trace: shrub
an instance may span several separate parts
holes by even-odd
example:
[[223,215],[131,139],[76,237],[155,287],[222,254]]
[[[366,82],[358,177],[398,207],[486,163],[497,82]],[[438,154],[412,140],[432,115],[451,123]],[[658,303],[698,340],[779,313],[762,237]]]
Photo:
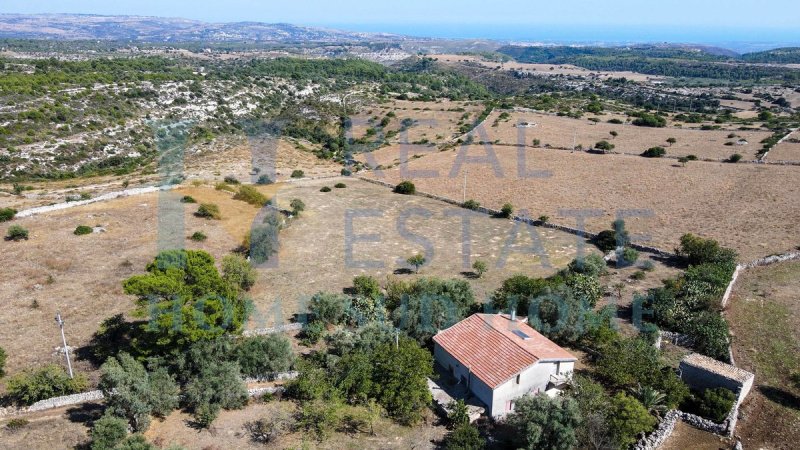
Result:
[[4,222],[12,220],[15,216],[17,212],[18,211],[12,208],[0,208],[0,222]]
[[655,264],[650,260],[644,260],[639,266],[640,269],[646,272],[649,272],[654,270],[655,268]]
[[659,330],[657,326],[652,323],[647,322],[642,325],[640,332],[640,337],[650,344],[654,345],[657,339],[659,334]]
[[631,279],[636,280],[638,281],[643,280],[646,278],[646,272],[640,270],[635,272],[630,276]]
[[281,334],[271,334],[266,336],[257,336],[246,338],[240,342],[235,351],[235,355],[243,375],[251,377],[263,376],[269,374],[288,371],[294,363],[295,355],[292,349],[291,343],[287,337]]
[[235,193],[236,192],[235,188],[234,188],[228,184],[224,183],[217,183],[215,186],[215,190],[231,192],[231,193]]
[[195,214],[197,217],[216,220],[220,220],[221,216],[219,208],[216,204],[204,203],[199,206],[198,210]]
[[292,178],[303,178],[304,176],[304,172],[303,170],[295,169],[297,170],[293,170],[290,176]]
[[371,298],[378,298],[381,293],[381,288],[377,279],[368,275],[358,275],[353,280],[353,286],[356,295]]
[[87,388],[88,383],[84,374],[77,374],[71,379],[61,366],[50,364],[37,369],[30,369],[9,378],[6,383],[8,396],[11,400],[20,405],[30,405],[38,401],[53,397],[73,394],[81,392]]
[[467,209],[474,210],[478,209],[480,207],[480,203],[474,200],[470,199],[462,203],[462,207]]
[[227,176],[225,177],[224,177],[223,181],[228,184],[232,184],[237,185],[235,184],[240,184],[239,180],[237,179],[233,176]]
[[656,147],[652,147],[643,152],[640,156],[651,158],[658,158],[662,157],[666,155],[666,149],[657,145]]
[[336,183],[333,188],[342,189],[347,187],[345,183],[343,183],[339,182],[341,183]]
[[79,225],[74,231],[73,234],[78,236],[90,234],[93,232],[93,228],[88,226],[83,225]]
[[28,230],[18,225],[13,225],[7,229],[7,233],[5,239],[9,241],[13,241],[28,240],[29,236]]
[[257,185],[268,185],[273,183],[273,181],[266,175],[260,175],[256,182]]
[[127,437],[128,424],[126,420],[108,413],[106,413],[99,419],[95,421],[91,431],[92,442],[90,446],[91,450],[112,450]]
[[249,204],[260,207],[265,205],[269,200],[267,197],[252,186],[243,185],[239,187],[238,192],[234,195],[234,199],[243,201]]
[[458,426],[446,436],[444,446],[445,450],[483,450],[485,447],[485,440],[481,437],[477,428],[469,424]]
[[577,402],[570,398],[557,397],[552,399],[545,395],[523,396],[516,401],[515,409],[507,418],[507,423],[513,430],[519,445],[514,448],[570,450],[577,445],[577,436],[576,432],[581,420]]
[[612,397],[611,404],[612,411],[609,418],[609,427],[621,447],[626,448],[634,444],[637,440],[637,436],[641,433],[650,431],[656,425],[657,421],[639,401],[632,397],[621,392]]
[[7,357],[7,355],[5,351],[1,346],[0,349],[0,377],[6,376],[5,375],[5,365]]
[[197,203],[195,199],[191,196],[186,195],[181,198],[181,202],[184,203],[190,203],[192,204]]
[[199,373],[188,382],[184,391],[186,404],[193,412],[194,417],[200,426],[207,428],[217,416],[221,409],[237,409],[246,405],[248,398],[246,386],[242,380],[238,365],[234,362],[221,362],[214,364],[209,364],[202,368]]
[[641,113],[632,123],[633,125],[647,127],[666,127],[666,120],[662,117],[656,115],[645,113]]
[[631,247],[625,247],[622,252],[621,256],[624,264],[629,265],[635,264],[639,257],[639,252]]
[[350,169],[346,168],[342,168],[340,172],[342,176],[350,176],[352,175],[352,171]]
[[481,260],[477,260],[473,263],[472,268],[479,279],[480,278],[484,275],[483,274],[488,270],[488,267],[487,263]]
[[698,159],[698,157],[695,155],[691,154],[686,156],[686,158],[690,161],[697,161]]
[[279,247],[279,235],[280,227],[270,224],[256,226],[246,234],[243,244],[244,249],[246,250],[251,260],[255,264],[261,264],[267,262],[272,255],[278,251]]
[[583,274],[595,277],[605,274],[607,271],[607,264],[604,258],[596,253],[592,253],[582,258],[576,258],[568,264],[568,270],[574,273]]
[[415,185],[410,181],[403,181],[394,188],[394,192],[399,194],[410,195],[415,195],[416,191]]
[[415,272],[418,273],[420,267],[424,265],[427,261],[425,257],[420,253],[410,257],[406,260],[407,264],[415,267]]
[[27,419],[21,418],[15,418],[10,420],[6,425],[6,427],[9,431],[14,432],[26,427],[30,423]]
[[510,203],[506,203],[502,206],[501,211],[501,217],[508,218],[512,216],[513,212],[513,207]]
[[596,143],[594,148],[599,150],[608,151],[609,151],[615,148],[615,145],[610,143],[605,140],[603,140]]
[[735,153],[736,154],[732,154],[727,160],[727,162],[731,163],[735,163],[739,162],[742,158],[743,157],[741,154]]
[[300,336],[302,343],[307,346],[314,345],[324,336],[325,332],[325,328],[323,323],[318,321],[314,321],[308,323],[303,326]]
[[309,311],[312,315],[314,321],[319,321],[325,324],[339,324],[343,321],[349,302],[349,298],[345,296],[341,295],[322,292],[318,292],[317,294],[313,295],[309,302]]
[[250,289],[255,284],[257,277],[257,273],[248,260],[240,255],[236,254],[231,254],[223,257],[222,264],[223,279],[232,285],[246,291]]
[[617,248],[617,240],[616,233],[612,230],[603,230],[593,239],[593,243],[603,252],[608,252]]
[[298,216],[301,212],[305,210],[305,206],[304,202],[300,199],[294,199],[290,201],[290,206],[292,210],[292,214],[296,216]]
[[200,242],[204,241],[208,238],[207,237],[204,233],[200,231],[195,231],[190,237],[191,240],[196,242]]
[[545,215],[541,215],[538,219],[539,222],[543,224],[545,224],[549,222],[549,216]]
[[331,192],[331,188],[327,186],[325,186],[320,189],[320,192]]

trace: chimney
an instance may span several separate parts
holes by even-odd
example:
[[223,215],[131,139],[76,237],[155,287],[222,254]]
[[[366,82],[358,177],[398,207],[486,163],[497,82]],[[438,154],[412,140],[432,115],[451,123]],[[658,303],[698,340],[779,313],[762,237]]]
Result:
[[516,320],[516,308],[514,307],[512,307],[510,311],[510,318],[513,322],[514,321]]

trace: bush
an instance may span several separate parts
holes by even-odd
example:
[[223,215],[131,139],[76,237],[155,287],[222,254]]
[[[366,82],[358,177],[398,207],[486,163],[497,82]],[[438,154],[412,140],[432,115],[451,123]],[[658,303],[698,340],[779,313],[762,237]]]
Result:
[[545,224],[549,222],[549,216],[545,215],[541,215],[538,219],[539,222],[543,224]]
[[5,239],[9,241],[13,241],[28,240],[29,236],[28,230],[18,225],[12,225],[8,230]]
[[736,163],[740,161],[743,157],[741,154],[735,153],[736,154],[732,154],[727,160],[727,162],[732,163]]
[[73,234],[78,236],[90,234],[93,232],[93,228],[88,226],[83,225],[79,225],[74,231]]
[[291,174],[291,178],[303,178],[304,176],[304,172],[303,170],[295,169],[297,170],[293,170]]
[[513,207],[510,203],[506,203],[502,206],[501,211],[501,217],[508,218],[512,217],[513,211]]
[[243,339],[236,348],[235,355],[243,375],[251,377],[263,376],[269,374],[288,371],[294,363],[295,355],[292,349],[291,343],[287,337],[281,334],[272,334],[265,336],[257,336]]
[[641,270],[634,272],[630,277],[631,279],[639,281],[644,280],[646,277],[646,272],[645,272]]
[[659,333],[659,329],[656,325],[652,323],[647,322],[642,325],[640,332],[640,337],[653,346],[657,340]]
[[650,260],[644,260],[639,266],[639,267],[642,271],[649,272],[653,271],[655,268],[655,264]]
[[656,424],[657,421],[639,401],[632,397],[620,392],[615,395],[611,401],[611,406],[612,410],[609,419],[609,426],[612,433],[621,447],[626,448],[636,443],[639,434],[651,431]]
[[415,185],[410,181],[403,181],[394,188],[394,192],[399,194],[410,195],[415,195],[416,191]]
[[225,191],[229,192],[234,193],[236,192],[235,188],[234,188],[228,184],[224,183],[217,183],[215,186],[215,190],[221,191]]
[[639,257],[639,252],[631,247],[625,247],[622,252],[621,256],[623,261],[625,265],[630,265],[635,264]]
[[30,422],[26,419],[22,418],[16,418],[9,420],[5,427],[12,432],[18,431],[28,426]]
[[255,284],[257,277],[257,273],[248,260],[240,255],[236,254],[231,254],[223,257],[222,264],[223,279],[232,285],[246,291],[250,289]]
[[593,239],[593,243],[602,251],[606,253],[617,248],[617,237],[615,231],[611,230],[603,230]]
[[656,147],[652,147],[648,149],[641,154],[641,156],[651,158],[658,158],[662,157],[666,155],[666,151],[667,150],[662,147],[658,146]]
[[651,127],[666,127],[666,120],[662,117],[656,115],[645,113],[643,113],[631,123],[636,126]]
[[236,184],[240,184],[239,180],[232,176],[227,176],[223,178],[224,183],[238,185]]
[[12,220],[15,216],[17,212],[18,211],[12,208],[0,208],[0,222],[4,222]]
[[325,328],[323,323],[318,321],[314,321],[308,323],[304,325],[300,334],[301,342],[305,345],[309,346],[314,345],[324,336],[325,332]]
[[314,321],[319,321],[325,324],[338,324],[342,323],[347,309],[349,305],[349,298],[345,296],[331,293],[320,292],[313,295],[309,302],[309,311],[312,315]]
[[20,405],[30,405],[38,401],[54,397],[73,394],[81,392],[87,388],[88,384],[85,376],[77,373],[72,380],[61,366],[50,364],[37,369],[30,369],[9,378],[6,383],[8,398]]
[[353,280],[354,293],[359,296],[376,299],[381,295],[381,286],[377,279],[368,275],[358,275]]
[[320,189],[320,192],[331,192],[331,188],[327,186],[325,186]]
[[481,278],[486,271],[488,270],[488,266],[486,262],[481,260],[477,260],[473,263],[472,268],[479,279],[480,278]]
[[515,409],[507,418],[507,423],[515,432],[514,434],[518,445],[514,448],[570,450],[577,445],[577,429],[581,421],[580,414],[576,400],[569,398],[557,397],[552,399],[545,395],[520,397],[516,402]]
[[684,234],[680,240],[680,246],[676,249],[676,253],[685,259],[686,263],[690,265],[699,265],[709,263],[735,266],[737,255],[734,251],[720,246],[717,241],[710,239],[706,239],[690,234]]
[[476,210],[480,207],[480,203],[474,200],[470,199],[462,203],[462,207],[468,209],[472,210]]
[[344,176],[350,176],[352,175],[352,171],[350,169],[346,168],[342,168],[340,172],[341,175]]
[[419,273],[419,268],[425,264],[427,260],[422,253],[420,253],[409,257],[406,261],[406,263],[416,268],[414,272]]
[[7,357],[7,355],[5,351],[1,346],[0,349],[0,378],[4,376],[5,376],[5,365]]
[[615,145],[610,143],[605,140],[603,140],[596,143],[594,148],[599,150],[608,151],[609,151],[615,148]]
[[215,364],[209,364],[202,368],[199,373],[188,382],[185,389],[185,402],[193,412],[194,417],[200,426],[207,428],[217,416],[221,409],[236,409],[241,408],[247,404],[248,398],[247,390],[240,373],[238,364],[234,362],[220,362]]
[[300,199],[294,199],[290,201],[290,206],[292,210],[292,214],[296,216],[298,216],[301,212],[305,210],[305,206],[304,202]]
[[91,431],[91,450],[111,450],[116,448],[118,444],[122,442],[127,437],[128,424],[126,420],[108,413],[106,413],[99,419],[95,421]]
[[233,199],[240,200],[252,205],[261,207],[268,203],[269,199],[255,188],[251,186],[242,185],[234,196]]
[[184,203],[188,203],[192,204],[197,203],[195,199],[191,196],[186,195],[181,198],[181,202]]
[[201,242],[206,240],[207,239],[207,235],[200,231],[195,231],[190,237],[191,240],[197,242]]
[[477,428],[469,424],[458,426],[446,436],[444,446],[445,450],[483,450],[485,447],[485,440],[481,437]]
[[607,265],[605,259],[601,256],[593,253],[581,258],[576,258],[568,264],[568,270],[574,273],[583,274],[595,277],[603,275],[607,272]]
[[221,216],[219,208],[216,204],[204,203],[199,206],[198,210],[195,214],[197,217],[216,220],[220,220]]
[[256,182],[257,185],[268,185],[273,183],[273,181],[266,175],[260,175]]
[[334,184],[336,185],[333,186],[338,189],[342,189],[347,187],[345,183],[340,183],[342,182]]

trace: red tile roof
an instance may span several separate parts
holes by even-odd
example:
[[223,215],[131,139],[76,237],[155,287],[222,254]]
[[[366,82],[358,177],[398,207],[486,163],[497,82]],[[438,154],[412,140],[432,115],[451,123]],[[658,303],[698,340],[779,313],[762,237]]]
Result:
[[[575,357],[565,350],[539,333],[528,325],[499,314],[475,314],[433,336],[435,342],[467,368],[478,378],[493,389],[527,368],[541,360],[558,361],[576,361]],[[529,337],[526,339],[519,335],[520,331]]]

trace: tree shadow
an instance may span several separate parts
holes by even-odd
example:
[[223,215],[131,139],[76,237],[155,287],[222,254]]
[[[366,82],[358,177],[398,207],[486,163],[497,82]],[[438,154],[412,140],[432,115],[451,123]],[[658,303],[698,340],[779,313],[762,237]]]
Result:
[[759,386],[758,389],[766,398],[773,402],[796,411],[800,411],[800,397],[792,393],[782,389],[770,386]]
[[478,274],[473,271],[463,271],[459,273],[461,275],[468,279],[477,279],[479,278]]
[[136,351],[132,343],[136,340],[142,341],[145,337],[142,326],[145,322],[141,321],[127,322],[122,314],[118,314],[103,321],[98,331],[94,333],[89,343],[75,350],[77,359],[88,361],[95,367],[99,367],[109,358],[123,352],[135,355]]
[[103,404],[97,403],[85,403],[78,406],[67,409],[66,412],[67,417],[71,422],[83,424],[89,426],[95,421],[101,417],[106,408]]
[[407,268],[398,268],[393,271],[393,274],[398,275],[408,275],[414,273],[411,269]]

